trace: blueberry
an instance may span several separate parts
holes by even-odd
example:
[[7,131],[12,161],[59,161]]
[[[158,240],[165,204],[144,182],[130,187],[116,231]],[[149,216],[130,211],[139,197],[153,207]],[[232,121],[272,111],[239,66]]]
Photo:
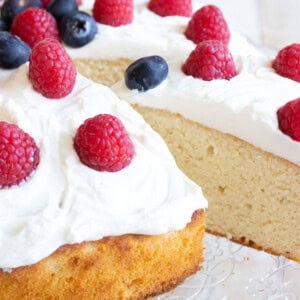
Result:
[[18,67],[24,63],[29,60],[29,58],[31,51],[30,47],[27,44],[17,37],[6,31],[1,31],[0,34],[0,68],[9,69],[13,69]]
[[9,29],[9,25],[6,21],[1,18],[0,19],[0,31],[8,31]]
[[97,32],[97,26],[96,22],[93,17],[88,14],[80,11],[76,11],[63,17],[59,25],[62,39],[68,46],[73,47],[80,47],[90,42],[94,37]]
[[36,7],[43,8],[42,4],[40,0],[5,0],[2,6],[1,11],[1,18],[8,24],[10,24],[15,16],[26,9],[30,7]]
[[131,64],[126,70],[125,75],[125,80],[126,86],[130,89],[136,89],[139,91],[146,91],[153,88],[157,86],[167,77],[168,73],[168,65],[162,57],[158,56],[150,56],[139,59]]
[[78,5],[76,1],[77,0],[52,0],[47,8],[47,11],[53,15],[57,21],[58,22],[66,15],[78,10]]

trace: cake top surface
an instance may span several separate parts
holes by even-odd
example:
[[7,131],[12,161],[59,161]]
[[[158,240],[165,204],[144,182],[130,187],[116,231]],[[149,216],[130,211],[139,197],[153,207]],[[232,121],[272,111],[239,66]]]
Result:
[[[275,56],[273,52],[264,52],[250,44],[245,38],[235,32],[231,32],[229,48],[237,68],[238,74],[230,80],[220,80],[206,81],[186,75],[182,72],[181,68],[191,52],[195,49],[195,44],[186,38],[184,34],[189,18],[177,16],[163,17],[158,16],[147,8],[147,0],[135,1],[135,11],[133,23],[125,26],[115,27],[99,24],[99,33],[91,43],[79,49],[67,49],[71,56],[76,57],[96,59],[114,59],[122,57],[136,59],[150,55],[160,55],[169,63],[169,74],[167,78],[160,86],[143,93],[128,89],[123,80],[113,86],[113,90],[123,99],[128,102],[161,109],[165,109],[175,113],[179,113],[189,119],[238,137],[265,151],[272,153],[300,165],[300,143],[283,134],[278,128],[276,111],[286,103],[300,96],[300,84],[277,74],[271,66],[273,60]],[[84,6],[87,10],[91,8],[93,1],[84,2]],[[200,2],[194,0],[194,10],[201,6]]]
[[[164,142],[127,103],[120,101],[109,88],[94,83],[78,74],[75,86],[71,94],[59,100],[51,100],[44,97],[33,89],[28,77],[28,65],[26,63],[1,82],[0,109],[0,120],[16,124],[33,137],[40,150],[40,163],[29,179],[17,186],[0,189],[0,212],[1,216],[0,237],[0,268],[11,268],[32,264],[47,256],[62,245],[100,239],[105,236],[118,235],[129,233],[144,234],[158,234],[182,228],[189,222],[193,212],[197,209],[206,207],[207,203],[203,196],[200,188],[179,171]],[[92,169],[81,163],[73,147],[73,139],[77,129],[85,120],[101,113],[115,115],[122,121],[134,145],[135,155],[130,165],[118,172],[100,172]]]

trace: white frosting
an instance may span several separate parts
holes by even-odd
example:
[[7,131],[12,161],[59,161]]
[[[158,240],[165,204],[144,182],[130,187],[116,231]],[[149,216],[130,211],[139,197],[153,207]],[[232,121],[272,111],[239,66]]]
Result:
[[[207,203],[203,196],[200,188],[179,171],[165,144],[162,140],[127,103],[119,101],[115,95],[107,88],[92,82],[79,75],[73,92],[62,100],[49,100],[33,90],[27,76],[28,65],[24,65],[1,84],[0,108],[0,120],[11,122],[16,124],[33,137],[40,149],[40,163],[34,174],[20,186],[7,189],[0,189],[0,268],[13,268],[35,263],[50,254],[62,245],[100,239],[105,236],[118,235],[127,233],[158,234],[183,228],[190,220],[193,212],[197,209],[206,207]],[[77,129],[86,119],[101,113],[109,113],[120,117],[132,140],[135,148],[135,157],[129,166],[118,172],[112,173],[95,171],[82,164],[73,148],[73,138]]]
[[[84,47],[71,49],[67,47],[68,53],[74,58],[78,57],[83,58],[107,58],[126,57],[134,59],[141,55],[151,55],[156,52],[165,57],[173,58],[174,53],[181,56],[186,53],[186,46],[190,51],[194,48],[194,44],[186,39],[182,33],[185,29],[187,18],[183,17],[162,18],[148,10],[145,5],[146,0],[135,1],[134,22],[125,26],[115,27],[102,24],[98,24],[98,32],[94,40]],[[90,8],[93,1],[83,1],[84,7],[90,13]],[[182,42],[185,47],[179,47]]]
[[[86,45],[80,48],[72,48],[66,47],[69,54],[74,58],[99,58],[112,59],[122,57],[134,59],[138,57],[156,54],[163,56],[166,59],[173,60],[179,58],[186,58],[195,47],[194,43],[186,38],[184,34],[189,18],[179,16],[165,17],[161,17],[148,9],[147,6],[148,0],[134,0],[135,7],[133,23],[127,25],[118,27],[114,27],[98,23],[98,33],[93,41]],[[240,35],[235,33],[232,39],[237,39],[240,44],[236,51],[239,54],[252,52],[254,48],[243,38]],[[94,0],[83,0],[83,6],[80,8],[90,13]],[[193,5],[194,11],[204,5],[202,0],[193,0]]]
[[[93,42],[84,47],[75,50],[69,49],[69,53],[74,57],[103,58],[116,58],[121,56],[136,59],[144,56],[157,54],[163,56],[168,62],[170,69],[169,75],[166,81],[155,89],[142,93],[128,90],[123,81],[116,84],[113,89],[121,98],[129,102],[151,107],[165,109],[175,113],[179,113],[189,119],[219,130],[223,132],[232,134],[264,150],[284,158],[300,165],[300,143],[292,140],[278,129],[276,111],[287,102],[296,98],[300,97],[300,84],[275,74],[270,64],[274,56],[266,55],[257,50],[244,38],[233,31],[230,43],[230,49],[236,63],[239,74],[230,81],[216,80],[209,82],[187,76],[181,72],[181,66],[195,46],[192,42],[186,39],[183,33],[189,19],[184,17],[161,17],[148,10],[145,6],[146,0],[141,0],[136,3],[135,18],[132,24],[116,28],[99,24],[99,33]],[[194,1],[195,7],[199,6],[198,1]]]

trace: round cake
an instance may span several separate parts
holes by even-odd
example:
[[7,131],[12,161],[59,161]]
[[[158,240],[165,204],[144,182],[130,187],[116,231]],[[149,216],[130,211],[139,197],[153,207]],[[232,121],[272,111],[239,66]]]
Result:
[[[275,54],[269,55],[262,52],[237,33],[228,33],[226,23],[216,7],[190,1],[179,7],[176,2],[156,0],[122,1],[75,1],[81,3],[80,9],[95,17],[97,24],[90,41],[77,47],[82,41],[82,35],[92,27],[83,26],[88,18],[87,14],[80,14],[79,31],[62,33],[61,23],[71,24],[72,20],[61,22],[54,6],[61,1],[54,0],[47,11],[30,8],[13,21],[10,29],[35,49],[39,37],[68,40],[71,34],[73,47],[65,45],[68,53],[74,60],[80,73],[93,80],[108,85],[110,90],[83,77],[63,63],[64,72],[69,75],[58,83],[54,80],[63,78],[61,74],[49,75],[42,67],[39,71],[32,61],[12,71],[0,71],[0,118],[0,150],[7,144],[5,126],[17,126],[39,153],[39,158],[27,160],[34,170],[22,181],[11,178],[17,184],[8,186],[0,182],[0,203],[2,218],[0,229],[0,299],[82,298],[95,299],[144,299],[171,289],[200,268],[203,256],[204,215],[208,231],[257,248],[300,261],[300,241],[299,237],[300,197],[300,143],[279,129],[278,111],[300,95],[299,82],[278,74],[274,66]],[[130,152],[131,158],[116,172],[95,170],[98,160],[90,157],[82,150],[77,138],[100,114],[118,118],[127,147],[118,144],[104,155],[110,161],[110,151]],[[229,78],[202,79],[189,73],[201,43],[190,41],[187,33],[190,23],[197,23],[198,8],[203,8],[211,18],[215,13],[220,17],[218,23],[208,29],[214,35],[216,26],[221,26],[221,43],[212,38],[204,41],[209,51],[219,49],[212,60],[205,58],[204,62],[217,60],[215,67],[226,61]],[[6,181],[6,163],[13,163],[16,156],[9,160],[1,151],[0,156],[0,180]],[[126,102],[130,103],[163,138],[176,159],[175,163],[163,141]],[[137,66],[142,67],[142,85],[135,88],[129,87],[136,79],[134,71]],[[23,44],[19,49],[6,49],[7,61],[17,53],[30,54]],[[53,56],[46,51],[38,61],[47,69]],[[59,99],[55,96],[66,84],[70,91]],[[200,185],[209,202],[209,209],[204,212],[207,204],[200,189],[188,177]],[[93,134],[86,139],[78,138],[82,143],[98,140]],[[103,3],[106,15],[116,11],[108,19],[99,9]],[[35,16],[43,16],[48,20],[42,24],[41,19],[34,20]],[[37,1],[39,6],[48,6],[47,1]],[[70,74],[77,75],[75,82],[69,81]],[[60,69],[59,58],[51,62]],[[9,66],[5,59],[1,55],[0,63]],[[1,33],[1,43],[8,37]],[[177,167],[176,162],[187,176],[183,175]],[[194,14],[191,19],[192,9],[190,4],[194,5]],[[99,143],[100,149],[109,143]],[[74,0],[70,5],[77,10]],[[118,99],[112,90],[125,102]]]

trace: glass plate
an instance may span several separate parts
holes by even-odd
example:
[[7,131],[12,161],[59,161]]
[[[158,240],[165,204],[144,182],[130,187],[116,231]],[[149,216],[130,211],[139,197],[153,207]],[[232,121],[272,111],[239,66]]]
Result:
[[300,300],[300,264],[287,259],[283,257],[274,256],[261,251],[239,245],[226,239],[207,234],[205,238],[205,261],[201,270],[189,278],[174,290],[154,299],[159,300],[231,300],[239,299],[266,300]]

